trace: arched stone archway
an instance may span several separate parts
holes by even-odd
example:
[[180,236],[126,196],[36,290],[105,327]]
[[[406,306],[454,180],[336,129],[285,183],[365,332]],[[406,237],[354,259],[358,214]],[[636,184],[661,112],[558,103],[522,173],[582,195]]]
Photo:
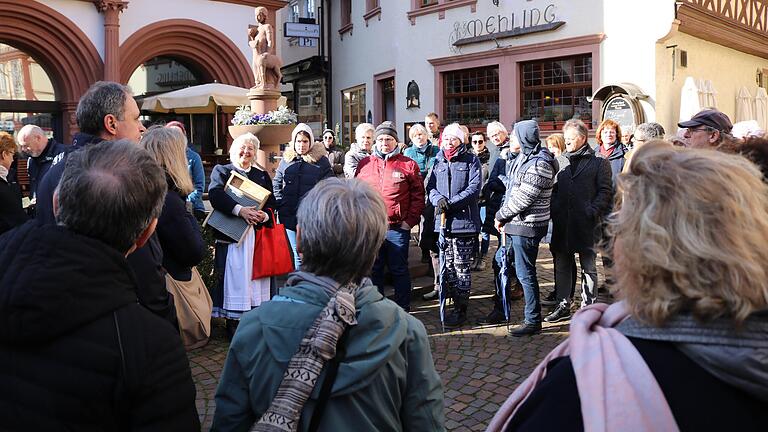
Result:
[[103,62],[97,51],[89,39],[72,21],[53,9],[37,2],[34,7],[30,7],[29,0],[0,0],[0,40],[28,53],[42,66],[51,79],[57,99],[62,104],[63,128],[64,141],[68,141],[77,128],[74,113],[79,99],[92,83],[102,78]]
[[134,71],[147,60],[160,56],[174,57],[193,66],[207,80],[248,88],[253,85],[253,78],[249,64],[238,47],[226,36],[217,30],[197,21],[186,19],[170,19],[150,24],[140,29],[130,36],[120,47],[121,62],[120,71],[121,82],[127,83]]

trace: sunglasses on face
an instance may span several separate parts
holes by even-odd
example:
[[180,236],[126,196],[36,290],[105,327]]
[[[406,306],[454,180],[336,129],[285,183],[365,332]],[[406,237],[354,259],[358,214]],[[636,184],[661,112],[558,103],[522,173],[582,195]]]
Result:
[[472,143],[475,144],[479,144],[484,143],[484,140],[472,140]]

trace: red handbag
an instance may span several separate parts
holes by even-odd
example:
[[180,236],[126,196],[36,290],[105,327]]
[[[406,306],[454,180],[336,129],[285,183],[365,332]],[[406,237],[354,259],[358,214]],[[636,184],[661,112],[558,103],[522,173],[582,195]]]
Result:
[[282,275],[294,271],[292,252],[285,227],[276,220],[273,211],[268,209],[272,223],[272,227],[265,225],[255,231],[255,241],[252,271],[252,280],[273,276]]

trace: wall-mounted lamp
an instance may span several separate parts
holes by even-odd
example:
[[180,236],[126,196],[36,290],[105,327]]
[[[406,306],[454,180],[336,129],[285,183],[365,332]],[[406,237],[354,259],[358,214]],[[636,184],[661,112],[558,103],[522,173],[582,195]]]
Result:
[[412,79],[408,84],[407,89],[407,94],[406,99],[407,105],[406,109],[415,108],[420,108],[420,90],[417,83]]

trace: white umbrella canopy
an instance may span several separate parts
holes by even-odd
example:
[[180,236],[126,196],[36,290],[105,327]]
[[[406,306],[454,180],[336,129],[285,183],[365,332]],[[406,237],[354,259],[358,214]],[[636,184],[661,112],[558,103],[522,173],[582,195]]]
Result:
[[768,94],[765,88],[758,87],[755,98],[755,119],[758,123],[761,129],[768,130]]
[[700,80],[700,88],[705,98],[703,102],[703,108],[717,108],[716,95],[717,92],[715,90],[713,84],[711,80]]
[[739,90],[736,99],[736,109],[735,122],[740,122],[755,119],[753,105],[753,100],[751,94],[745,86],[742,86]]
[[221,112],[233,113],[240,106],[249,104],[247,93],[249,89],[218,83],[210,83],[190,87],[145,98],[142,103],[142,110],[158,112],[167,112],[172,111],[179,114],[194,114],[215,113],[218,105]]
[[707,99],[703,89],[704,85],[702,81],[689,76],[685,81],[681,91],[680,114],[679,121],[686,121],[691,119],[694,115],[702,110],[707,104]]

